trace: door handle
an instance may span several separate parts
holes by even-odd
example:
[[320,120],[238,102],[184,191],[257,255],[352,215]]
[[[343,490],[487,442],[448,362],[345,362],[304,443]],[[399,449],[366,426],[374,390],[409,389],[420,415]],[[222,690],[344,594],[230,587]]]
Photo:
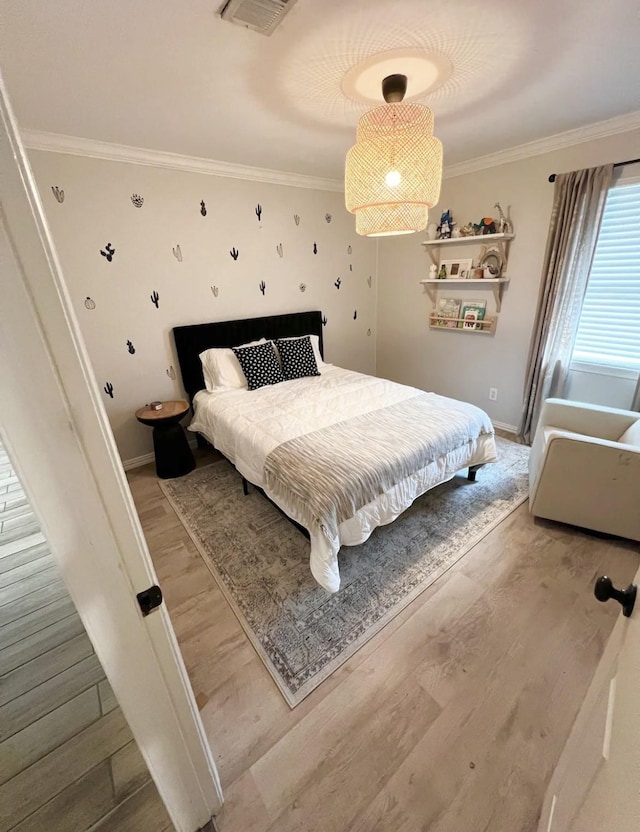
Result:
[[623,616],[630,617],[634,608],[637,592],[637,586],[631,583],[626,590],[619,590],[614,587],[610,578],[606,576],[601,576],[596,581],[594,588],[594,595],[598,601],[605,602],[612,598],[620,603],[623,609]]

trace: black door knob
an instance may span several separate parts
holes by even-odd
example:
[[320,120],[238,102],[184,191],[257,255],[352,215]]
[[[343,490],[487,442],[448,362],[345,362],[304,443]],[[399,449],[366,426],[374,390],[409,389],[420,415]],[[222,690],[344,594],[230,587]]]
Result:
[[623,615],[627,617],[631,616],[635,603],[637,592],[637,585],[631,584],[624,591],[616,589],[613,585],[611,579],[606,576],[601,576],[596,581],[594,589],[594,595],[598,601],[605,602],[612,598],[620,603],[623,609]]

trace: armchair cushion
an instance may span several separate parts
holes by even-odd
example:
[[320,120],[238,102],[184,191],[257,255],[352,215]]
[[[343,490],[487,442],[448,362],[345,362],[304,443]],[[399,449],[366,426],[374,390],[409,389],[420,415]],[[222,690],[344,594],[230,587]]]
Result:
[[548,400],[543,407],[529,462],[530,495],[529,510],[534,515],[640,541],[640,413],[558,400]]

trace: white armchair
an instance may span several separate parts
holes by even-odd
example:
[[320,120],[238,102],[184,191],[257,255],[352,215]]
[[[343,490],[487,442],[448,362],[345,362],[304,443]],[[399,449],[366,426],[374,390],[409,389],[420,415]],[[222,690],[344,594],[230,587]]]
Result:
[[547,399],[543,406],[529,459],[529,510],[533,515],[640,541],[640,413],[557,399]]

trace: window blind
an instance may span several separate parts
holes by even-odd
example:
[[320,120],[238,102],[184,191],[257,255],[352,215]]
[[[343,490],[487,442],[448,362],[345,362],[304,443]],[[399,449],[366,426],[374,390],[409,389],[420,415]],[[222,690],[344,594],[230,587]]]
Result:
[[593,262],[589,278],[573,353],[573,360],[588,363],[640,371],[640,183],[612,187],[608,194]]

